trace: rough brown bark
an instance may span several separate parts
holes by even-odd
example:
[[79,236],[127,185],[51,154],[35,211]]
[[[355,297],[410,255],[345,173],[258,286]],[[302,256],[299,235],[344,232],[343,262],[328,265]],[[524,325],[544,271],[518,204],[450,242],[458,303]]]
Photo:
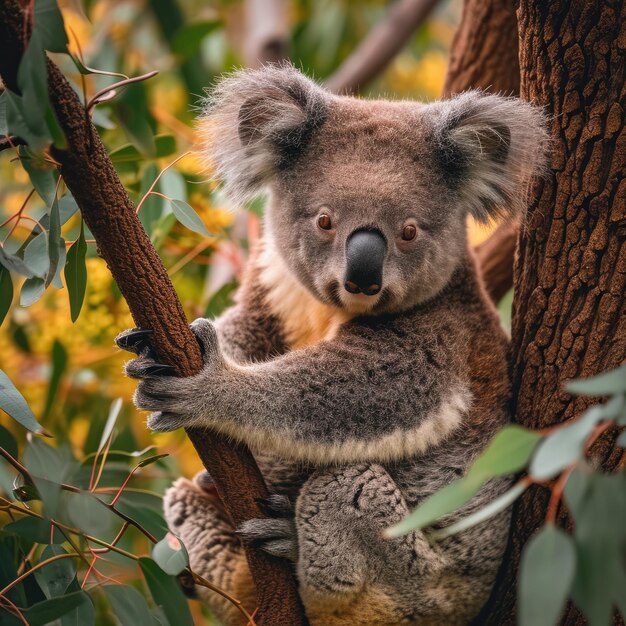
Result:
[[[508,95],[518,95],[520,82],[517,23],[515,12],[515,0],[466,0],[463,7],[462,18],[453,40],[443,94],[445,98],[468,89],[482,89]],[[483,244],[476,247],[475,251],[487,291],[496,303],[505,295],[512,285],[513,261],[517,238],[518,223],[502,224]]]
[[[545,108],[550,120],[552,141],[552,173],[538,184],[519,243],[519,257],[514,274],[515,290],[512,326],[515,418],[520,423],[531,428],[543,428],[569,419],[586,407],[586,400],[573,398],[563,391],[563,384],[572,377],[590,376],[620,365],[626,358],[626,136],[623,104],[626,100],[626,5],[620,0],[589,2],[585,0],[521,0],[518,16],[520,41],[521,93],[524,98]],[[547,490],[538,488],[528,491],[515,507],[510,551],[484,623],[502,626],[515,624],[516,573],[521,552],[526,541],[545,520]],[[596,443],[591,452],[607,472],[623,465],[626,460],[623,450],[614,447],[611,435]],[[560,622],[569,626],[585,622],[570,604]],[[568,525],[566,510],[560,510],[560,524]]]
[[[200,369],[202,362],[199,346],[190,330],[182,308],[164,267],[135,213],[135,209],[112,165],[105,148],[74,90],[54,64],[48,61],[49,97],[67,141],[67,150],[53,149],[53,156],[61,165],[60,170],[97,242],[99,252],[105,260],[125,299],[138,326],[154,330],[154,341],[160,360],[175,366],[181,375],[192,375]],[[212,477],[235,524],[251,518],[264,516],[255,500],[268,494],[265,483],[249,450],[242,446],[235,446],[222,436],[213,433],[189,429],[187,433]],[[286,561],[273,558],[258,550],[246,547],[246,554],[257,589],[259,608],[256,619],[257,624],[291,626],[305,623],[292,572]],[[16,88],[16,70],[23,48],[23,14],[16,0],[0,0],[0,74],[9,88]]]

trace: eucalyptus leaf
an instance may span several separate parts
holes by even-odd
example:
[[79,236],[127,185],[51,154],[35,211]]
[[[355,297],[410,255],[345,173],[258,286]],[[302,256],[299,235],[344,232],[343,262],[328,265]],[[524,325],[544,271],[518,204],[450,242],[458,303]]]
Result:
[[146,601],[138,591],[132,587],[125,585],[104,585],[103,589],[121,626],[148,626],[154,622]]
[[1,325],[11,307],[13,296],[13,288],[12,279],[9,270],[0,265],[0,325]]
[[88,602],[88,595],[83,591],[77,591],[72,593],[40,602],[26,609],[22,609],[22,613],[29,626],[44,626],[72,611],[87,600]]
[[110,530],[115,519],[115,515],[104,507],[101,503],[97,501],[97,498],[88,492],[68,493],[67,509],[67,513],[72,524],[84,532],[96,536],[102,536]]
[[576,567],[576,549],[571,536],[551,524],[547,524],[525,545],[520,564],[520,580],[518,589],[520,626],[554,626],[565,605],[574,578]]
[[439,540],[464,531],[487,520],[492,517],[502,512],[512,504],[527,488],[527,483],[520,481],[509,490],[480,509],[455,523],[439,530],[429,533],[429,537],[434,540]]
[[626,363],[616,369],[591,378],[572,380],[566,384],[566,390],[574,395],[593,396],[599,396],[610,395],[618,393],[626,393]]
[[209,236],[209,232],[204,224],[200,219],[194,209],[187,203],[181,200],[172,200],[171,203],[173,212],[179,222],[191,230],[200,234],[207,236]]
[[56,275],[59,268],[62,267],[65,260],[65,246],[64,241],[61,237],[61,232],[60,211],[58,201],[55,196],[51,205],[49,214],[50,218],[49,226],[48,239],[49,243],[48,248],[50,263],[50,267],[46,279],[45,286],[47,287],[52,282]]
[[189,558],[186,550],[184,546],[176,536],[168,532],[165,537],[154,546],[152,552],[152,557],[162,570],[168,574],[176,576],[184,570],[189,564]]
[[65,537],[57,528],[53,528],[49,520],[41,519],[33,517],[24,517],[16,521],[9,523],[2,528],[4,532],[17,535],[35,543],[46,545],[51,543],[51,538],[53,543],[61,543],[65,541]]
[[6,451],[15,459],[17,459],[18,453],[18,447],[17,442],[13,434],[6,428],[0,424],[0,446]]
[[[37,570],[34,574],[39,585],[47,598],[57,597],[65,594],[76,573],[75,563],[71,557],[54,560]],[[62,555],[67,553],[61,546],[53,544],[46,546],[41,555],[39,561],[41,563],[52,557]]]
[[69,298],[71,318],[72,322],[76,321],[80,313],[83,304],[87,282],[87,274],[86,259],[87,245],[85,240],[83,223],[81,220],[81,226],[79,236],[75,242],[70,247],[67,253],[67,258],[65,266],[65,277]]
[[107,418],[98,447],[98,453],[100,453],[111,436],[117,419],[119,415],[123,402],[122,398],[116,398],[111,404]]
[[27,173],[35,189],[39,195],[44,201],[46,206],[50,206],[54,200],[57,184],[53,167],[41,160],[36,160],[30,150],[24,146],[20,146],[18,150],[20,158],[20,162],[22,166]]
[[35,276],[27,279],[23,284],[20,293],[20,305],[23,307],[27,307],[33,304],[39,300],[45,291],[45,283],[44,279]]
[[[145,159],[145,156],[132,144],[127,144],[112,151],[109,155],[114,164],[129,162],[137,162]],[[176,143],[176,138],[172,135],[158,135],[154,137],[156,154],[154,155],[158,158],[165,157],[175,153],[177,148]]]
[[390,537],[397,537],[414,530],[419,530],[430,525],[438,519],[458,509],[466,503],[479,491],[482,484],[462,479],[452,483],[433,493],[408,516],[399,523],[387,529],[385,536]]
[[52,52],[63,53],[67,51],[68,38],[65,31],[63,18],[61,13],[57,4],[57,0],[35,0],[34,18],[35,28],[41,36],[44,48]]
[[154,560],[146,557],[139,558],[139,564],[151,593],[155,603],[163,608],[163,610],[170,624],[176,624],[176,626],[193,626],[193,622],[187,602],[175,578],[166,574],[158,565]]
[[68,358],[67,351],[61,342],[56,338],[53,343],[51,355],[52,369],[49,379],[45,405],[42,418],[45,422],[50,413],[59,388],[60,382],[67,366]]
[[24,262],[31,271],[34,276],[43,279],[46,275],[50,267],[50,261],[48,251],[48,238],[46,232],[41,232],[31,239],[24,250]]
[[529,471],[531,475],[539,480],[545,480],[555,476],[581,456],[585,442],[598,422],[604,418],[603,406],[598,405],[592,407],[578,419],[572,423],[559,428],[544,439],[534,456],[530,465]]
[[25,428],[31,431],[39,434],[45,432],[43,428],[37,421],[26,401],[4,372],[0,369],[0,409],[5,412],[19,423]]
[[28,267],[21,258],[6,252],[0,244],[0,264],[9,271],[13,271],[27,278],[33,277],[33,272]]

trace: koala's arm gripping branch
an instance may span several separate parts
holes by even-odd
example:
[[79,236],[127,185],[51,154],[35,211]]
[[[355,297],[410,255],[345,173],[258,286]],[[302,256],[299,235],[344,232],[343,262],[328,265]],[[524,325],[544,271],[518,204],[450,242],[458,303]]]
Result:
[[[154,330],[154,344],[162,360],[175,366],[180,375],[190,375],[200,369],[202,361],[198,345],[188,326],[183,310],[163,265],[136,215],[134,207],[127,194],[89,117],[71,86],[56,66],[48,61],[49,97],[60,125],[66,136],[67,148],[62,150],[52,148],[53,156],[60,165],[61,172],[97,242],[99,252],[106,262],[128,304],[137,325]],[[268,493],[263,479],[250,452],[243,446],[234,446],[219,435],[189,429],[187,433],[216,485],[235,524],[263,515],[255,501]],[[257,624],[289,626],[304,625],[305,621],[293,577],[287,564],[251,548],[245,548],[256,587],[259,607],[256,618]],[[0,74],[8,88],[16,88],[17,69],[25,44],[23,32],[26,18],[17,0],[0,0]]]

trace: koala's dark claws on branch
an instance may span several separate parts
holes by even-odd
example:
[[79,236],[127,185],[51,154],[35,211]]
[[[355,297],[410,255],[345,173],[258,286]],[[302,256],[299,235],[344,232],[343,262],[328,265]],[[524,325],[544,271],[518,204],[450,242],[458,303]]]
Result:
[[115,341],[116,345],[122,349],[135,353],[140,353],[145,347],[151,347],[149,341],[152,336],[153,332],[151,329],[134,329],[125,331],[116,337]]
[[288,497],[278,494],[273,494],[265,498],[257,499],[257,503],[262,511],[268,516],[276,518],[293,518],[294,514],[293,506]]
[[151,365],[145,368],[144,375],[148,376],[169,375],[174,375],[176,371],[176,368],[170,365],[164,364],[156,363],[153,365]]

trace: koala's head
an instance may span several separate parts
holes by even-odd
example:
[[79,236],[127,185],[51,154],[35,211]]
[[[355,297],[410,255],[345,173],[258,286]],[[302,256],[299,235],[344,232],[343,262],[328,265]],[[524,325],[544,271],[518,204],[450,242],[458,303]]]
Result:
[[332,95],[290,66],[240,72],[222,80],[210,96],[201,124],[205,151],[227,194],[239,202],[265,189],[270,191],[266,217],[266,238],[283,259],[290,271],[319,299],[357,314],[402,310],[431,298],[447,284],[457,266],[466,258],[466,218],[469,213],[482,222],[523,211],[529,179],[544,165],[546,138],[541,112],[518,99],[468,92],[450,100],[428,104],[366,100]]

